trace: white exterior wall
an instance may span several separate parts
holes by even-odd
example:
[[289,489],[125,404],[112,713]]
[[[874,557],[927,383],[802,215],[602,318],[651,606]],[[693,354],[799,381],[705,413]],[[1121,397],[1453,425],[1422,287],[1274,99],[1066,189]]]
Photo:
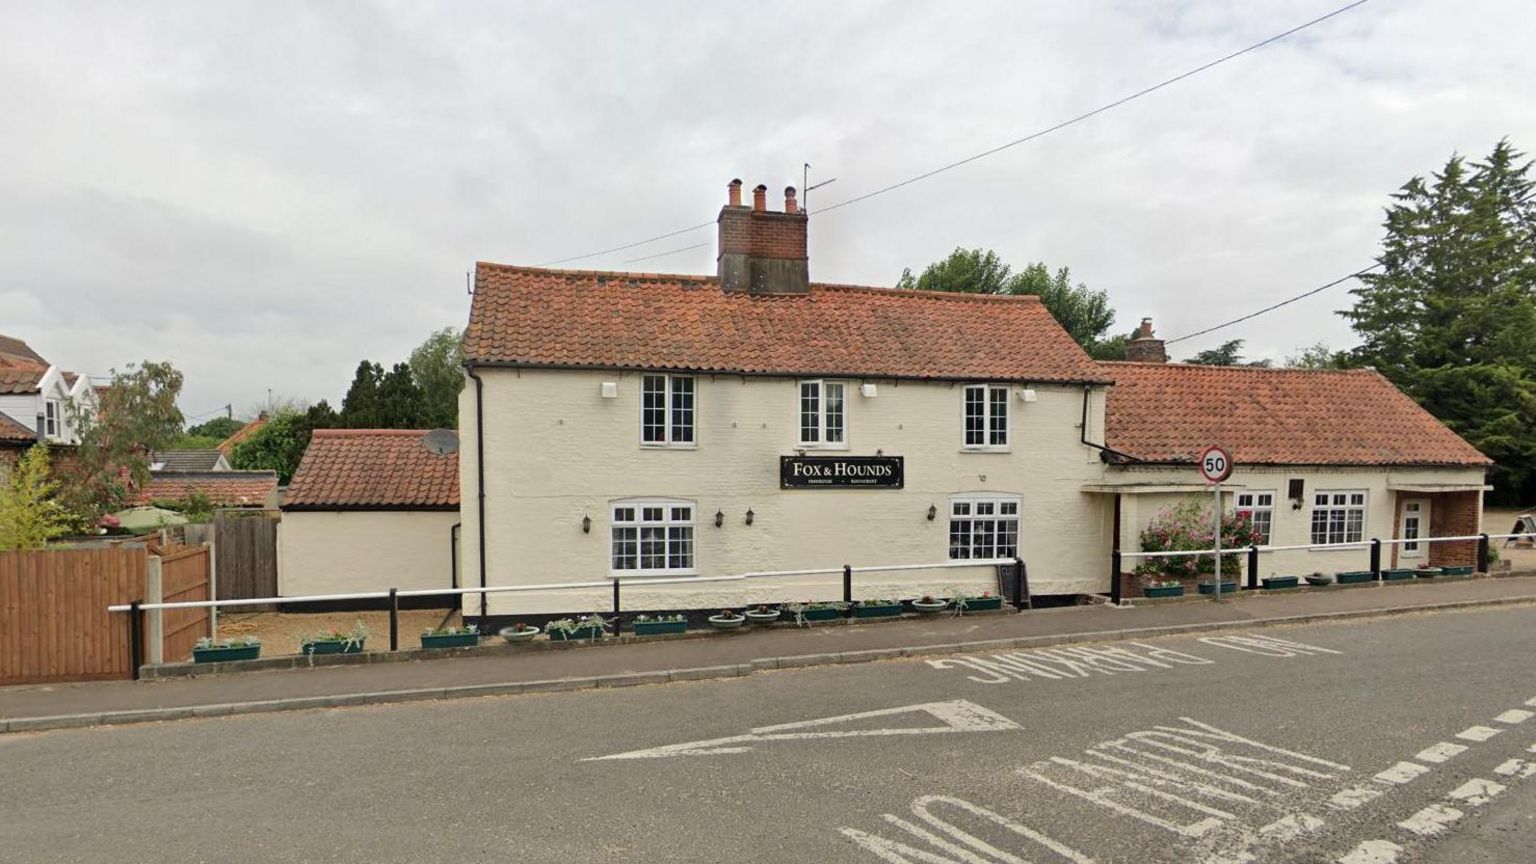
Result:
[[[611,501],[633,497],[686,499],[695,503],[695,563],[700,576],[854,565],[856,597],[910,596],[951,586],[996,591],[995,569],[986,567],[884,574],[856,572],[860,566],[937,563],[947,561],[949,500],[954,493],[1014,493],[1020,496],[1020,547],[1034,594],[1108,591],[1107,557],[1113,528],[1109,497],[1080,491],[1105,476],[1098,451],[1079,442],[1083,388],[1037,385],[1038,402],[1024,403],[1015,384],[1010,401],[1010,453],[962,452],[962,385],[876,379],[878,397],[861,397],[858,379],[846,379],[848,448],[835,454],[904,456],[905,489],[779,489],[779,457],[798,448],[798,379],[697,375],[695,449],[657,449],[640,445],[640,373],[480,368],[485,390],[487,583],[499,585],[605,580],[609,575]],[[841,597],[841,577],[835,575],[624,589],[624,609],[679,608]],[[460,397],[463,584],[478,584],[475,385],[471,380]],[[606,590],[489,596],[489,614],[609,609],[612,599]],[[1091,395],[1089,439],[1102,442],[1104,394],[1100,388]],[[619,398],[601,399],[600,384],[617,382]],[[466,595],[466,611],[478,613],[479,597]],[[580,530],[583,515],[593,520],[590,535]],[[717,509],[725,515],[722,529],[712,523]],[[747,509],[754,510],[754,525],[743,524]]]
[[[1484,483],[1484,471],[1479,468],[1399,468],[1357,469],[1314,467],[1238,467],[1223,487],[1224,508],[1234,510],[1234,495],[1241,491],[1273,491],[1276,497],[1270,545],[1281,546],[1310,544],[1313,495],[1320,491],[1365,491],[1367,495],[1363,539],[1396,537],[1397,497],[1423,498],[1427,495],[1394,491],[1388,486],[1419,484],[1461,484],[1474,488]],[[1298,575],[1369,569],[1369,548],[1339,550],[1293,550],[1261,554],[1259,576]],[[1121,547],[1124,551],[1140,550],[1140,532],[1162,509],[1194,498],[1209,505],[1214,497],[1212,492],[1122,494]],[[1117,466],[1110,470],[1111,482],[1154,485],[1202,483],[1195,468]],[[1304,493],[1299,510],[1287,496],[1289,479],[1303,479]],[[1383,567],[1391,563],[1390,548],[1383,548]],[[1123,570],[1131,572],[1138,561],[1127,558]]]
[[278,528],[279,594],[287,596],[378,591],[391,588],[406,589],[450,588],[452,580],[450,543],[451,527],[460,520],[458,511],[323,511],[286,510]]
[[47,437],[51,443],[76,444],[78,440],[75,419],[70,407],[72,403],[79,408],[94,408],[94,393],[90,391],[88,379],[83,376],[77,380],[76,392],[72,394],[66,387],[62,375],[51,367],[40,382],[40,393],[0,395],[0,411],[29,430],[37,429],[37,416],[44,413],[46,400],[56,400],[59,404],[58,430],[55,435]]

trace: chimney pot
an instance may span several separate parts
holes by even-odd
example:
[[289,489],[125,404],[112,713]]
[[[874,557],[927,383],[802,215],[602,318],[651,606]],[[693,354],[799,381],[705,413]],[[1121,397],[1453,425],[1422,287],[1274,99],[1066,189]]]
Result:
[[767,189],[766,185],[760,184],[754,189],[753,208],[756,211],[764,211],[766,208],[766,193]]
[[741,190],[742,186],[742,182],[739,178],[731,180],[728,186],[728,206],[737,207],[742,206]]
[[791,214],[798,212],[798,206],[796,198],[796,189],[792,186],[787,186],[784,191],[785,199],[785,203],[784,212]]

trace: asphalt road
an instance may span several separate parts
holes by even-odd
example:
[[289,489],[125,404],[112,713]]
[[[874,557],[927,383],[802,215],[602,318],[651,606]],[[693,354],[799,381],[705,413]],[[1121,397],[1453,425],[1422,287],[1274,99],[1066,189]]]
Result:
[[949,864],[1164,862],[1522,862],[1536,859],[1536,737],[1536,607],[1514,607],[1223,635],[786,671],[737,679],[558,694],[367,707],[0,736],[0,861],[268,862],[713,861],[729,860]]

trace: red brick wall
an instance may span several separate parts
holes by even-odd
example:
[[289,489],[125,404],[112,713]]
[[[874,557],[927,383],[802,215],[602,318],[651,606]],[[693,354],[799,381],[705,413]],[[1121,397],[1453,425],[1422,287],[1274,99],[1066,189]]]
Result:
[[[1469,536],[1480,532],[1480,514],[1481,495],[1475,491],[1439,493],[1429,496],[1432,502],[1431,527],[1433,536]],[[1444,543],[1432,543],[1430,550],[1430,565],[1438,567],[1476,565],[1478,544],[1475,540]]]
[[726,207],[722,210],[719,219],[719,254],[745,254],[752,257],[803,260],[807,258],[807,216],[801,213],[793,214]]

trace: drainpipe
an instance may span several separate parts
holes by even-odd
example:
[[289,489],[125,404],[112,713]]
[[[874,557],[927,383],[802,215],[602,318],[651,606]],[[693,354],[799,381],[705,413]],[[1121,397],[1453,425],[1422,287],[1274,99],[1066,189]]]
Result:
[[1110,448],[1105,445],[1088,441],[1087,435],[1087,426],[1089,410],[1089,403],[1093,389],[1091,384],[1083,387],[1083,396],[1080,429],[1080,441],[1083,445],[1097,449],[1100,453],[1101,459],[1108,461],[1141,462],[1140,458]]
[[[483,418],[483,381],[472,364],[465,363],[466,373],[475,382],[476,426],[477,504],[477,534],[479,581],[481,589],[487,588],[486,548],[485,529],[486,524],[485,513],[484,429]],[[487,594],[480,593],[480,617],[484,620],[488,615]]]
[[451,526],[450,533],[451,588],[456,589],[460,588],[459,581],[458,548],[462,523],[458,522]]

